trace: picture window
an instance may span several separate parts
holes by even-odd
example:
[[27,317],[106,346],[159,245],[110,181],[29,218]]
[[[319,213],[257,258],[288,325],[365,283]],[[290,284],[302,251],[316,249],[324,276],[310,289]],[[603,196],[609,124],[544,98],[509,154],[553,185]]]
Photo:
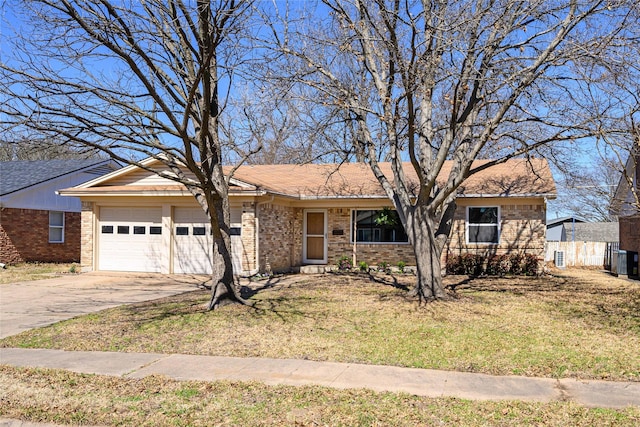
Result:
[[402,225],[399,217],[396,211],[392,209],[383,209],[379,210],[352,210],[352,229],[355,233],[352,232],[352,242],[354,233],[358,242],[367,243],[408,243],[408,237]]

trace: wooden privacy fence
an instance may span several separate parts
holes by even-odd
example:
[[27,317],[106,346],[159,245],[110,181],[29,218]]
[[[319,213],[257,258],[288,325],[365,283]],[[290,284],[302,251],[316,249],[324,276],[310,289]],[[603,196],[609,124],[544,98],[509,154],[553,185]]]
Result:
[[545,261],[553,262],[555,253],[559,251],[564,252],[564,262],[566,267],[579,266],[593,266],[609,268],[612,261],[610,257],[611,248],[610,250],[611,243],[603,242],[564,241],[547,241],[545,251]]

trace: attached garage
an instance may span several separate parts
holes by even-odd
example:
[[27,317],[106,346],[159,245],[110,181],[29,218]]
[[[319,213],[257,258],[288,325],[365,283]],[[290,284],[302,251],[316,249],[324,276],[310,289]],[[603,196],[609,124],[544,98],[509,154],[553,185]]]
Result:
[[98,251],[98,270],[110,271],[157,272],[162,272],[162,209],[158,207],[143,208],[139,207],[101,207],[99,211],[97,253]]
[[[174,207],[170,209],[172,218],[167,218],[166,224],[171,223],[171,246],[166,248],[167,240],[163,242],[163,233],[170,233],[162,227],[162,207],[100,207],[98,215],[98,239],[97,243],[98,269],[105,271],[156,272],[170,272],[180,274],[212,274],[211,254],[212,250],[212,236],[211,227],[205,213],[200,207]],[[242,257],[241,224],[236,223],[241,219],[241,208],[232,209],[232,234],[232,258],[235,272],[242,271]]]

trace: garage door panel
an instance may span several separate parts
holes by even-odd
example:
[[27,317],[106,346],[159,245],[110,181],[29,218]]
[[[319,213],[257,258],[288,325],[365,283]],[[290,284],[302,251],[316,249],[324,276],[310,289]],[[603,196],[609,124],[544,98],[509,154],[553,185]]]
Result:
[[160,272],[162,268],[162,216],[160,208],[104,207],[100,209],[98,248],[98,266],[99,270],[114,271]]
[[[211,258],[213,241],[210,224],[202,208],[184,208],[176,207],[174,211],[174,249],[173,268],[175,273],[206,274],[211,274],[213,270]],[[232,243],[231,248],[234,271],[237,275],[242,270],[241,255],[241,238],[239,234],[231,236]],[[237,217],[238,213],[232,212]]]
[[180,273],[203,274],[211,274],[213,270],[210,256],[212,243],[210,227],[205,212],[200,208],[186,208],[176,207],[174,210],[174,225],[173,229],[174,237],[174,273]]

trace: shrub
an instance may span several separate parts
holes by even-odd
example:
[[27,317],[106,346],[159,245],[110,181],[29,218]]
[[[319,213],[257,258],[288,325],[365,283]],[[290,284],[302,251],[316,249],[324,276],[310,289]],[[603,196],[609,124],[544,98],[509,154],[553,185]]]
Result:
[[349,270],[353,267],[351,258],[347,256],[341,256],[338,260],[337,264],[338,270],[343,271]]
[[484,273],[493,276],[503,276],[507,274],[532,276],[538,274],[539,270],[539,259],[533,254],[514,253],[507,255],[492,255],[488,259],[482,255],[473,254],[449,255],[446,261],[446,270],[448,274],[457,275],[461,275],[478,276]]
[[509,256],[510,266],[509,274],[510,273],[515,275],[519,275],[523,274],[523,268],[524,254],[520,253],[514,253]]
[[402,261],[399,261],[397,264],[398,269],[400,273],[405,273],[406,262]]
[[388,273],[390,272],[390,267],[389,269],[390,264],[388,262],[382,261],[383,262],[379,262],[377,266],[377,271]]
[[522,273],[529,276],[533,276],[538,274],[539,270],[539,261],[536,255],[530,254],[525,254],[524,259],[522,265]]
[[461,257],[461,262],[464,266],[465,274],[472,276],[477,276],[481,275],[484,271],[484,256],[480,255],[472,254],[463,254]]
[[509,273],[511,267],[509,257],[508,255],[491,255],[487,261],[487,265],[485,271],[487,275],[498,276],[503,276]]
[[484,256],[480,255],[467,253],[459,256],[451,255],[447,258],[446,269],[450,274],[459,275],[465,275],[476,276],[481,275],[484,271]]
[[359,264],[359,270],[362,272],[368,272],[369,270],[369,265],[364,261],[360,261]]
[[445,266],[447,273],[454,275],[459,275],[464,273],[460,260],[460,256],[449,254],[447,257]]

